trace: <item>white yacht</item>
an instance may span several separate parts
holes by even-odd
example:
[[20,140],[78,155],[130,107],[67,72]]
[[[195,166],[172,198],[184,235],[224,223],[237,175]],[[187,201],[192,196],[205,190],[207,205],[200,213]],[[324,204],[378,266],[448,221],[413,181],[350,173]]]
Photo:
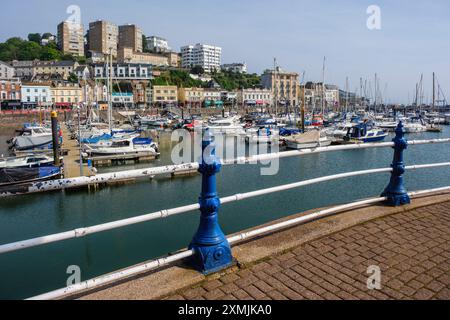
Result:
[[102,156],[123,155],[127,155],[143,153],[150,153],[155,155],[155,156],[159,155],[159,151],[158,146],[152,139],[148,138],[130,138],[126,139],[122,139],[112,140],[111,145],[103,147],[93,148],[88,145],[86,145],[85,153],[89,156]]
[[18,151],[29,150],[37,148],[46,146],[52,143],[52,130],[44,127],[36,126],[34,127],[28,127],[24,129],[21,135],[16,137],[12,139],[11,144],[11,148]]

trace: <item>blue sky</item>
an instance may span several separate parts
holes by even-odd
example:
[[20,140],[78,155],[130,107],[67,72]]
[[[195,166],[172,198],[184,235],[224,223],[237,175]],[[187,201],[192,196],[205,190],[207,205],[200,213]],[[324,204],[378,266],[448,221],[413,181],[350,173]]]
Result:
[[[225,1],[213,0],[168,1],[138,0],[119,1],[89,0],[32,0],[2,2],[2,13],[9,13],[0,20],[0,42],[12,36],[26,37],[29,32],[56,32],[56,25],[67,18],[66,9],[71,4],[80,5],[84,26],[93,20],[104,19],[120,24],[137,23],[147,35],[159,35],[167,38],[174,49],[178,50],[182,45],[200,42],[217,45],[223,47],[223,63],[246,61],[250,71],[259,73],[273,65],[273,57],[277,57],[278,64],[288,71],[306,72],[305,80],[321,80],[323,56],[327,57],[326,82],[345,87],[345,80],[348,75],[351,91],[358,89],[360,76],[373,82],[375,72],[380,78],[382,91],[389,102],[406,102],[413,97],[415,85],[423,72],[425,84],[425,97],[431,99],[431,73],[435,71],[446,95],[450,95],[450,2],[446,0],[414,1],[400,0],[327,0],[306,1],[302,0],[229,0]],[[381,30],[370,31],[366,25],[368,16],[366,12],[368,5],[378,5],[381,9]]]

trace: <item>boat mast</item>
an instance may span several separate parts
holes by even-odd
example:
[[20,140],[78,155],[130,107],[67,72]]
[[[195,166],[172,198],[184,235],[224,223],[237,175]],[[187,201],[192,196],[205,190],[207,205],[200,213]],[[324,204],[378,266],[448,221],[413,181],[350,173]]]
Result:
[[279,115],[278,114],[278,93],[277,76],[277,61],[275,57],[274,59],[274,81],[273,79],[274,90],[275,96],[274,94],[275,104],[274,102],[275,110],[275,116]]
[[435,72],[433,72],[433,97],[432,106],[432,110],[435,111],[435,100],[436,102],[435,97]]
[[325,69],[326,57],[324,56],[323,64],[322,77],[322,117],[324,117],[325,109]]
[[112,74],[113,70],[112,55],[112,48],[110,48],[109,63],[108,82],[108,123],[110,132],[112,132],[112,86]]

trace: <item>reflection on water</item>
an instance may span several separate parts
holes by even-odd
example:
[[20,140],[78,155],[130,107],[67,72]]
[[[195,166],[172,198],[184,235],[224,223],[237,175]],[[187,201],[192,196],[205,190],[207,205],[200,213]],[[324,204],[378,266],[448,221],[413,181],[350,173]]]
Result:
[[[198,224],[198,212],[183,215],[127,227],[90,236],[8,254],[0,255],[0,298],[24,298],[65,286],[67,277],[66,270],[69,265],[81,266],[83,280],[139,263],[185,247],[189,244]],[[167,178],[140,181],[134,184],[106,188],[93,192],[85,190],[48,193],[0,200],[0,243],[6,243],[140,215],[197,202],[200,191],[201,176],[193,176],[175,179]],[[333,181],[225,205],[220,208],[220,221],[225,233],[229,234],[309,209],[348,202],[381,194],[390,179],[388,173]],[[224,166],[218,176],[218,190],[221,197],[299,181],[331,174],[389,166],[392,160],[393,150],[386,148],[317,154],[280,160],[280,170],[276,176],[260,176],[260,165],[246,165]],[[450,185],[450,170],[445,168],[407,172],[405,180],[408,191]],[[423,146],[412,146],[405,152],[405,164],[419,164],[450,161],[450,145],[427,145]],[[170,154],[171,146],[169,134],[160,132],[161,158],[153,163],[137,164],[136,167],[158,166],[171,163]],[[408,136],[408,139],[440,138],[450,136],[450,127],[444,127],[444,134],[428,133]],[[115,171],[118,167],[109,167],[100,171]],[[130,169],[136,166],[121,166],[120,170]]]

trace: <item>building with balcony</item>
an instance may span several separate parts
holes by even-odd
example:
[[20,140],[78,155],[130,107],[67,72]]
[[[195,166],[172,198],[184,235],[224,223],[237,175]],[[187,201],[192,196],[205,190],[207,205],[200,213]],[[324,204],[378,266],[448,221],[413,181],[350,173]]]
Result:
[[233,63],[231,64],[225,64],[221,66],[221,69],[224,71],[236,73],[247,73],[247,67],[246,63]]
[[58,32],[58,37],[57,35],[58,43],[58,48],[65,54],[71,54],[75,56],[85,56],[84,46],[84,29],[82,24],[78,24],[71,22],[66,21],[59,24],[57,28]]
[[117,56],[117,52],[119,39],[119,30],[118,26],[112,23],[105,21],[97,21],[89,24],[88,40],[88,44],[89,50],[95,52],[100,53],[104,55],[108,55],[111,53],[115,57]]
[[156,36],[151,36],[146,38],[147,44],[147,50],[153,53],[166,53],[171,51],[171,49],[167,40],[163,38]]
[[[119,63],[114,63],[112,72],[111,77],[114,80],[130,80],[128,81],[137,80],[145,80],[150,81],[152,78],[152,65],[148,64]],[[93,67],[94,74],[93,75],[95,80],[106,80],[108,76],[109,70],[109,66],[105,66],[104,64],[95,64]]]
[[70,74],[75,73],[75,69],[79,66],[79,63],[75,61],[35,61],[33,68],[33,77],[45,75],[53,75],[51,76],[59,75],[62,79],[66,80],[69,78]]
[[200,66],[208,73],[214,70],[220,70],[222,52],[222,48],[210,45],[202,44],[196,44],[195,46],[189,45],[181,48],[181,63],[183,68],[189,69],[196,66]]

